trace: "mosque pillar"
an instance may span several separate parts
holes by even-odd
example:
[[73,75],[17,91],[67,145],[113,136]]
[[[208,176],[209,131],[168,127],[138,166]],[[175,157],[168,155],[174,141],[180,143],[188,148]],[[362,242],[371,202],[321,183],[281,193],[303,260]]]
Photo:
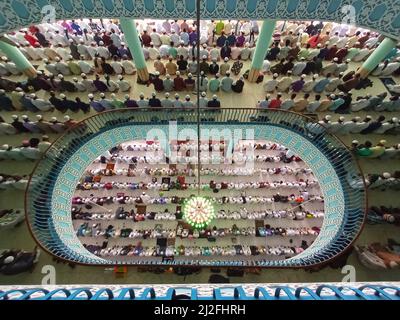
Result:
[[31,78],[36,76],[36,70],[32,65],[30,62],[24,55],[17,47],[5,41],[1,40],[0,41],[0,48],[1,52],[5,54],[5,55],[8,59],[9,60],[14,62],[18,70],[22,72],[27,76]]
[[357,72],[361,75],[361,78],[366,78],[385,58],[396,46],[397,45],[397,41],[386,37],[372,53],[368,58],[363,64]]
[[137,70],[138,76],[142,81],[149,81],[149,74],[143,52],[141,44],[137,30],[135,20],[131,19],[121,18],[120,21],[121,28],[124,33],[126,41],[131,52]]
[[249,82],[255,82],[257,79],[262,68],[264,60],[272,39],[276,25],[276,20],[264,20],[258,38],[254,55],[252,61],[250,72],[248,78]]

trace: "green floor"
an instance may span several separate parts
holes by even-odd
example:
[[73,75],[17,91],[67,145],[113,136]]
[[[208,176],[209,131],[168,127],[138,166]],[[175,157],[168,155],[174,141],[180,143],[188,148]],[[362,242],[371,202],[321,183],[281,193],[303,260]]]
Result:
[[[184,278],[170,273],[158,275],[150,273],[138,273],[135,267],[129,268],[127,276],[121,279],[116,278],[111,270],[106,270],[101,267],[86,267],[78,266],[73,269],[66,265],[53,262],[52,257],[42,251],[40,259],[38,264],[32,273],[26,273],[13,276],[0,276],[0,285],[23,284],[41,285],[44,275],[41,268],[46,265],[54,265],[56,269],[56,284],[96,284],[127,283],[131,284],[162,283],[198,283],[207,282],[210,272],[204,267],[201,273]],[[283,270],[265,269],[260,275],[248,274],[241,278],[233,278],[230,282],[256,282],[263,283],[274,282],[334,282],[341,281],[345,275],[339,270],[328,268],[319,272],[310,273],[302,270]],[[35,245],[26,225],[23,224],[13,230],[0,230],[0,249],[17,248],[31,250]],[[254,107],[257,101],[263,98],[262,85],[246,84],[243,94],[239,95],[225,93],[220,95],[223,106],[232,107]],[[400,281],[400,269],[392,270],[369,270],[359,263],[357,256],[353,253],[348,260],[348,264],[354,266],[356,270],[356,281]],[[356,244],[365,244],[373,242],[385,242],[388,237],[400,241],[400,228],[389,225],[366,225]],[[392,172],[400,168],[399,161],[370,159],[359,161],[364,173]],[[375,191],[368,196],[369,205],[400,206],[399,192],[388,191],[384,192]],[[24,204],[24,193],[16,191],[0,191],[0,208],[22,208]],[[2,161],[0,165],[0,172],[8,174],[30,174],[34,166],[35,162],[20,162]],[[371,135],[366,136],[356,135],[350,136],[340,136],[345,143],[349,145],[354,138],[362,142],[369,140],[375,143],[382,139],[386,139],[389,146],[400,142],[400,138],[395,136]],[[22,134],[11,137],[0,136],[0,145],[5,143],[15,146],[20,144],[22,140],[41,135],[30,135]],[[380,80],[375,79],[374,88],[357,92],[357,95],[361,95],[379,93],[386,90]],[[135,98],[142,90],[147,94],[151,93],[153,89],[142,86],[138,87],[135,83],[132,94]],[[5,120],[10,121],[13,112],[1,112]],[[62,121],[62,114],[56,112],[44,115],[46,119],[56,115]],[[74,119],[78,120],[84,117],[82,113],[71,115]],[[387,118],[399,117],[400,113],[387,113]],[[357,116],[364,117],[366,112],[358,112]],[[377,116],[377,112],[367,112],[373,116]],[[50,135],[51,141],[55,139],[57,135]],[[34,120],[34,114],[26,113]],[[337,119],[339,115],[333,114],[333,119]],[[347,120],[356,114],[346,116]],[[118,93],[119,98],[123,97],[123,93]],[[152,69],[151,63],[148,64],[151,71]],[[49,94],[39,94],[47,97]],[[320,118],[326,114],[319,114]],[[247,62],[243,70],[247,67]],[[357,65],[352,65],[353,69]]]

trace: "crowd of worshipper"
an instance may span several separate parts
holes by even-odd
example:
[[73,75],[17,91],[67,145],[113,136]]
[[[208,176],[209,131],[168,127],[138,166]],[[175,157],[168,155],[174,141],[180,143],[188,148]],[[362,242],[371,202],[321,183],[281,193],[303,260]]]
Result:
[[0,228],[8,229],[14,227],[18,225],[23,221],[25,217],[24,210],[22,209],[1,209],[0,212]]
[[21,145],[16,146],[12,146],[8,144],[2,145],[0,149],[0,160],[28,161],[26,160],[35,161],[41,159],[51,144],[48,136],[42,136],[41,140],[37,138],[32,138],[28,140],[23,140]]
[[[103,243],[103,245],[84,244],[85,248],[89,251],[101,257],[131,256],[152,257],[207,256],[257,256],[262,255],[291,257],[302,252],[309,247],[304,240],[301,246],[262,246],[248,245],[210,246],[203,247],[197,246],[186,246],[182,245],[178,247],[170,246],[164,247],[158,246],[144,246],[140,241],[135,245],[130,245],[122,246],[116,245],[107,247],[108,243]],[[252,261],[241,261],[241,264],[246,265],[252,265]],[[207,264],[207,261],[196,261],[202,264]],[[229,261],[228,264],[235,265],[235,262]],[[214,261],[208,261],[208,264],[212,265]]]
[[380,140],[376,145],[369,141],[365,141],[364,143],[360,143],[356,140],[352,141],[351,149],[354,154],[359,157],[365,158],[380,159],[395,159],[399,157],[400,153],[400,144],[396,144],[392,146],[386,146],[388,141],[384,140]]
[[[276,28],[272,44],[266,55],[262,72],[273,76],[262,85],[267,93],[279,92],[276,99],[268,97],[259,103],[260,107],[279,108],[301,112],[309,108],[308,112],[329,110],[341,113],[363,109],[366,102],[361,99],[352,105],[352,91],[372,84],[353,71],[347,72],[351,61],[361,62],[368,58],[384,37],[367,30],[332,23],[296,22],[285,23],[279,22]],[[7,35],[12,40],[17,43],[30,60],[45,59],[44,70],[40,71],[37,77],[22,84],[1,77],[0,87],[9,92],[18,89],[18,94],[26,97],[26,91],[33,90],[61,91],[74,92],[78,91],[99,92],[128,92],[133,84],[123,78],[136,72],[129,49],[125,45],[126,39],[116,21],[74,20],[36,26]],[[195,22],[165,20],[149,23],[138,24],[139,36],[146,59],[154,60],[155,73],[151,75],[148,85],[153,84],[156,92],[167,92],[187,90],[194,90],[200,82],[200,92],[242,92],[246,71],[235,81],[230,74],[240,75],[244,62],[253,58],[259,28],[256,21],[204,21],[199,29]],[[374,76],[400,75],[399,51],[396,47],[373,72]],[[13,63],[4,58],[4,63],[0,64],[0,77],[19,73]],[[397,110],[399,106],[397,93],[385,102],[385,108]],[[163,105],[157,100],[155,107],[177,106],[169,101]],[[281,101],[282,93],[292,94],[292,99]],[[69,75],[81,76],[81,80],[74,78],[71,82],[63,77]],[[295,102],[295,95],[304,92],[307,96]],[[315,101],[307,102],[310,93],[316,93]],[[189,95],[182,104],[193,105]],[[95,80],[87,79],[90,73],[95,73]],[[198,44],[201,62],[197,64]],[[110,79],[116,74],[119,80]],[[104,81],[99,78],[102,73],[105,77]],[[148,106],[145,101],[138,106]],[[29,55],[36,51],[42,54]],[[87,110],[87,105],[78,109]],[[393,93],[399,88],[393,86]],[[15,109],[21,106],[18,101]],[[198,70],[202,74],[197,78]],[[321,98],[326,93],[328,98]],[[14,107],[8,103],[7,108]],[[43,101],[35,103],[43,105]]]

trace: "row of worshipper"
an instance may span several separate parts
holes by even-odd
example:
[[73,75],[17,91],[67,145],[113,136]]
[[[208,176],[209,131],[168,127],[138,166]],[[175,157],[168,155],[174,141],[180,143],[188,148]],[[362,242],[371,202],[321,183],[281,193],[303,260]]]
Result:
[[382,191],[384,191],[388,189],[396,190],[400,190],[400,171],[395,171],[392,175],[388,172],[384,172],[380,174],[368,174],[366,177],[366,184],[369,189],[378,189]]
[[[177,92],[174,96],[174,99],[169,99],[170,95],[167,91],[161,101],[157,96],[154,92],[147,100],[142,92],[137,100],[131,99],[129,95],[125,95],[123,101],[118,99],[114,93],[111,94],[111,99],[106,98],[104,92],[100,92],[100,100],[96,100],[91,92],[88,96],[90,101],[86,102],[82,101],[80,97],[73,99],[68,99],[64,93],[57,96],[55,92],[50,91],[50,99],[45,99],[39,98],[35,93],[25,94],[19,87],[9,95],[6,95],[4,91],[0,91],[0,101],[3,107],[3,110],[14,111],[44,112],[57,110],[64,113],[69,110],[73,112],[83,111],[85,113],[89,112],[91,108],[98,112],[110,109],[120,108],[143,107],[175,107],[179,108],[190,107],[194,107],[197,102],[191,101],[191,95],[186,95],[183,101]],[[200,100],[201,107],[219,108],[222,105],[215,94],[209,101],[205,92],[202,92]],[[235,88],[239,86],[241,82],[237,82],[230,86]]]
[[[165,247],[155,246],[143,246],[141,242],[136,245],[121,246],[115,245],[108,248],[103,248],[99,245],[84,245],[86,249],[96,255],[103,257],[133,256],[150,257],[160,257],[165,256],[169,257],[188,256],[258,256],[280,256],[291,257],[304,251],[308,246],[304,247],[288,246],[281,245],[277,246],[237,245],[220,246],[216,245],[207,247],[193,246],[187,246],[181,245],[176,247],[172,246]],[[239,262],[235,261],[228,261],[223,263],[226,265],[251,265],[251,263],[244,261]],[[193,261],[192,259],[191,263],[199,263],[212,265],[216,262],[213,261]],[[257,261],[257,264],[263,264],[263,261]],[[222,262],[218,261],[219,265]]]
[[16,190],[14,189],[21,190],[25,190],[27,186],[29,179],[29,175],[18,175],[0,174],[0,190]]
[[[309,112],[313,113],[318,112],[327,112],[329,111],[341,114],[348,114],[353,112],[366,111],[375,111],[380,112],[385,111],[394,112],[400,110],[400,100],[398,95],[390,97],[389,100],[385,100],[387,93],[379,94],[375,96],[369,95],[362,97],[353,98],[353,91],[348,92],[340,92],[337,94],[328,94],[325,96],[317,94],[313,97],[308,93],[305,94],[298,98],[298,94],[294,93],[285,99],[282,93],[278,93],[275,97],[271,97],[271,95],[267,95],[264,100],[259,100],[256,106],[263,109],[271,108],[270,109],[292,110],[298,112]],[[330,119],[326,119],[328,127]]]
[[182,77],[180,71],[176,71],[174,80],[168,73],[165,77],[165,79],[161,79],[158,71],[156,71],[153,78],[150,80],[148,85],[152,84],[155,91],[160,92],[165,91],[169,92],[174,91],[196,91],[198,87],[201,93],[209,91],[215,93],[220,91],[228,93],[232,92],[239,93],[243,91],[245,83],[243,75],[238,78],[240,79],[234,80],[231,76],[230,71],[227,71],[223,77],[218,73],[213,78],[209,80],[204,71],[200,71],[200,77],[194,78],[190,72],[186,78]]
[[12,122],[8,123],[0,116],[0,135],[12,135],[26,133],[30,133],[53,134],[57,134],[65,132],[68,128],[72,127],[78,123],[74,120],[68,115],[64,116],[64,121],[60,121],[55,117],[51,117],[48,121],[41,115],[36,115],[36,120],[32,121],[27,115],[22,115],[21,118],[17,115],[12,115]]
[[380,140],[375,146],[371,141],[366,141],[363,143],[361,143],[357,140],[353,140],[351,145],[351,149],[353,153],[359,157],[367,158],[386,159],[395,159],[399,158],[400,154],[400,144],[396,144],[392,146],[386,146],[388,141],[384,140]]
[[400,218],[400,208],[396,207],[377,206],[373,206],[369,208],[367,218],[371,220],[371,216],[375,219],[372,221],[376,221],[376,216],[381,221],[383,221],[394,224],[398,226],[399,226]]
[[400,130],[399,119],[396,117],[391,118],[387,121],[384,115],[379,116],[374,120],[372,116],[367,115],[363,120],[361,117],[356,117],[346,120],[345,116],[340,116],[337,121],[331,121],[332,117],[328,115],[323,118],[319,123],[326,128],[328,132],[333,133],[338,135],[351,134],[394,134],[392,135],[400,134]]
[[34,161],[42,158],[43,155],[50,146],[49,138],[47,136],[43,136],[42,141],[37,138],[31,138],[30,140],[26,140],[22,141],[21,145],[14,147],[8,144],[2,145],[0,149],[0,159],[4,160],[23,161],[30,160]]
[[154,63],[154,68],[157,73],[161,76],[168,74],[170,75],[175,75],[178,71],[182,74],[190,73],[196,76],[199,71],[204,73],[206,75],[210,74],[213,75],[219,74],[224,75],[230,71],[235,75],[239,75],[244,64],[240,61],[236,61],[231,65],[228,58],[224,58],[222,63],[218,64],[216,59],[213,59],[211,63],[209,63],[204,55],[202,59],[199,64],[194,58],[190,61],[186,60],[182,55],[177,58],[176,64],[170,56],[167,63],[164,64],[161,60],[161,57],[157,57],[156,61]]
[[[139,196],[102,196],[97,197],[93,195],[86,197],[74,196],[71,202],[75,205],[80,204],[92,204],[94,203],[100,205],[125,204],[158,204],[162,205],[169,204],[177,204],[182,202],[184,198],[176,196],[169,197],[165,196],[151,196],[144,192]],[[287,203],[293,205],[301,205],[306,199],[301,195],[289,194],[291,195],[282,195],[278,193],[272,197],[258,196],[232,196],[212,197],[213,201],[218,204],[236,203],[239,204],[259,204],[283,203]],[[307,201],[323,203],[323,199],[322,195],[307,194]]]
[[111,210],[105,211],[99,211],[97,207],[93,206],[93,203],[88,202],[83,206],[77,205],[73,205],[71,210],[72,220],[83,220],[87,221],[94,220],[99,220],[97,221],[106,220],[108,221],[113,220],[131,220],[135,222],[140,222],[148,220],[154,220],[175,221],[181,213],[179,212],[170,212],[166,209],[160,212],[154,211],[150,211],[147,209],[146,213],[142,213],[138,210],[136,206],[129,206],[129,208],[123,206],[119,206],[114,212]]
[[82,184],[78,184],[77,189],[82,191],[99,190],[105,189],[108,190],[116,189],[129,190],[162,190],[166,191],[173,190],[184,190],[191,189],[193,190],[199,187],[203,190],[212,190],[216,191],[221,190],[269,189],[275,189],[280,188],[284,189],[303,188],[305,187],[310,188],[318,186],[318,181],[302,181],[298,182],[274,181],[245,182],[237,183],[226,181],[215,181],[211,180],[210,182],[198,184],[194,183],[175,181],[170,180],[167,182],[152,182],[146,183],[142,181],[138,182],[122,182],[117,181],[101,182],[83,182]]

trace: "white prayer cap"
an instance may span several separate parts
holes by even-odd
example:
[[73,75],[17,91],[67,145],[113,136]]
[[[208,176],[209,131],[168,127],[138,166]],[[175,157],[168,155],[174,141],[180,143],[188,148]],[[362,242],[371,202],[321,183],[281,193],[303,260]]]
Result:
[[72,80],[75,82],[78,82],[78,80],[75,76]]
[[345,121],[345,117],[344,116],[340,116],[339,119],[341,121]]
[[229,59],[230,58],[226,57],[224,59],[225,62],[229,61]]
[[59,98],[60,97],[62,99],[66,98],[65,94],[60,94]]
[[105,44],[104,43],[103,41],[99,41],[99,45],[101,46]]
[[72,55],[68,55],[68,60],[73,60],[73,56]]
[[81,77],[86,77],[86,74],[85,73],[81,73]]
[[341,92],[340,91],[339,96],[343,96],[344,94],[344,92]]
[[319,48],[323,45],[319,43],[317,46]]
[[57,74],[59,75],[57,76],[59,79],[63,79],[65,77],[61,74]]
[[353,139],[352,144],[358,144],[360,142],[358,140],[354,140]]
[[160,74],[160,72],[156,71],[155,74],[157,76],[161,75]]
[[156,93],[154,91],[152,94],[152,97],[156,97]]
[[335,62],[337,62],[339,60],[336,56],[333,60]]
[[121,42],[121,46],[125,46],[125,43],[123,42]]
[[179,98],[179,94],[177,92],[175,95],[175,98]]
[[218,73],[217,72],[216,77],[220,77],[220,73]]
[[307,75],[303,74],[302,73],[301,78],[306,78],[306,76]]
[[72,39],[67,40],[71,43],[73,43],[75,41]]
[[397,117],[393,117],[392,120],[392,122],[397,123],[399,122],[399,119]]
[[39,121],[40,120],[44,117],[41,115],[36,115],[36,117]]
[[118,79],[120,80],[124,78],[123,77],[120,73],[120,75],[118,75]]
[[140,93],[139,97],[142,98],[144,98],[144,93]]
[[304,58],[303,56],[300,60],[302,61],[306,59]]
[[208,56],[204,55],[203,54],[202,59],[207,59],[207,57]]
[[3,146],[2,144],[2,149],[5,150],[9,148],[9,145],[8,144],[4,144]]
[[66,115],[65,114],[64,119],[65,121],[69,121],[70,120],[70,116]]
[[314,74],[313,77],[313,79],[317,79],[318,78],[318,74]]
[[57,118],[56,117],[52,117],[50,120],[50,122],[56,122],[57,120]]
[[247,41],[245,44],[245,47],[249,47],[249,43]]
[[88,98],[90,99],[94,98],[94,95],[92,94],[88,94]]
[[351,62],[351,59],[346,59],[347,64],[348,63]]
[[330,115],[326,115],[325,118],[327,120],[329,120],[333,117]]
[[0,94],[4,94],[5,92],[5,90],[4,89],[0,89]]
[[381,175],[386,179],[387,179],[391,177],[391,174],[387,172],[385,172]]
[[105,97],[105,95],[102,91],[102,93],[100,93],[100,97],[103,98]]
[[50,61],[46,58],[44,58],[43,61],[44,63],[48,63]]
[[217,99],[218,98],[217,95],[213,95],[213,99]]
[[187,100],[189,100],[190,99],[190,95],[186,95],[185,98]]
[[358,116],[357,115],[354,119],[354,120],[359,121],[362,119]]
[[59,57],[55,57],[55,61],[58,62],[61,60]]
[[18,120],[18,116],[16,115],[12,115],[12,119],[16,120],[17,118]]
[[6,56],[2,56],[1,58],[3,61],[7,61],[8,60]]
[[17,91],[21,92],[22,90],[22,88],[18,87],[14,90]]
[[170,75],[168,74],[166,74],[166,78],[169,79],[170,77]]
[[154,43],[152,42],[150,42],[150,45],[154,45]]
[[171,95],[167,92],[165,94],[166,99],[167,98]]
[[22,119],[26,120],[27,118],[28,120],[28,116],[26,115],[22,115]]
[[116,97],[115,93],[113,93],[109,96],[112,98],[115,98]]
[[176,71],[176,75],[179,76],[180,75],[180,71]]
[[184,44],[184,41],[182,40],[181,39],[180,44]]
[[4,264],[9,264],[13,262],[15,258],[13,256],[9,256],[3,260]]
[[275,74],[274,72],[273,77],[278,77],[279,76],[276,72]]
[[131,98],[130,97],[129,94],[127,94],[123,97],[127,100]]
[[35,92],[34,94],[33,92],[30,96],[31,98],[35,98],[36,96]]
[[366,117],[367,119],[371,119],[372,121],[372,116],[368,115]]
[[205,42],[203,45],[203,48],[207,48],[207,44]]
[[230,75],[230,71],[227,71],[226,74],[228,77]]
[[192,74],[190,73],[188,73],[188,78],[192,78]]
[[202,92],[201,95],[202,97],[206,97],[206,92]]

